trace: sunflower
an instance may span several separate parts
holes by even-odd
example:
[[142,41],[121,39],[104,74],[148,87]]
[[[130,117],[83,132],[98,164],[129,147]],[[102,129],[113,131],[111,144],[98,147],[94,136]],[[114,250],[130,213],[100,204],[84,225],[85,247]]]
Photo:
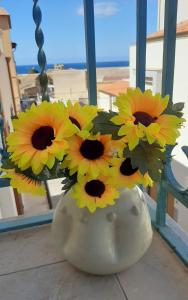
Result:
[[97,107],[92,105],[80,105],[77,101],[74,105],[71,101],[68,101],[67,104],[67,109],[70,121],[75,125],[76,125],[79,130],[78,135],[82,137],[87,137],[89,134],[89,132],[93,126],[92,121],[96,116],[97,114]]
[[113,205],[115,204],[114,200],[119,197],[119,193],[113,185],[109,183],[107,178],[103,176],[100,176],[94,179],[91,178],[87,176],[83,176],[79,178],[78,183],[76,183],[73,187],[72,191],[71,196],[76,199],[76,203],[79,208],[82,208],[87,207],[88,209],[91,213],[95,212],[95,211],[97,207],[102,208],[106,207],[108,205]]
[[6,178],[10,178],[10,183],[13,188],[16,188],[19,193],[30,193],[33,195],[38,195],[43,196],[46,194],[44,186],[42,183],[42,182],[35,180],[22,174],[16,172],[15,169],[0,169],[5,173],[7,173],[1,177]]
[[99,134],[95,135],[90,135],[85,139],[75,135],[71,138],[70,142],[70,146],[68,154],[65,160],[67,160],[69,169],[73,169],[78,171],[78,175],[83,175],[87,173],[91,174],[93,178],[97,177],[101,173],[107,175],[109,171],[109,164],[111,159],[113,155],[111,139],[111,135],[102,135]]
[[130,158],[113,158],[112,162],[112,166],[110,170],[111,176],[110,182],[116,184],[117,187],[119,188],[126,187],[131,188],[135,186],[137,184],[141,184],[142,182],[142,178],[143,178],[138,168],[134,168],[132,167]]
[[45,164],[51,169],[55,163],[55,159],[62,160],[67,150],[69,145],[66,139],[70,137],[78,131],[77,127],[71,123],[65,108],[57,103],[44,102],[37,106],[33,104],[29,110],[20,113],[18,119],[13,120],[14,132],[9,135],[7,139],[8,147],[8,151],[12,153],[11,159],[21,170],[25,170],[31,166],[34,174],[40,174]]
[[127,94],[120,94],[117,98],[115,103],[119,110],[119,114],[113,117],[111,121],[117,125],[121,125],[119,132],[118,131],[119,136],[125,136],[125,140],[128,144],[130,150],[133,150],[138,144],[140,139],[147,140],[151,144],[157,142],[163,147],[167,144],[174,144],[179,134],[178,130],[181,126],[184,119],[176,117],[175,115],[163,114],[168,105],[169,97],[167,96],[163,98],[158,93],[154,96],[150,90],[146,90],[143,94],[140,89],[136,88],[137,89],[128,89]]

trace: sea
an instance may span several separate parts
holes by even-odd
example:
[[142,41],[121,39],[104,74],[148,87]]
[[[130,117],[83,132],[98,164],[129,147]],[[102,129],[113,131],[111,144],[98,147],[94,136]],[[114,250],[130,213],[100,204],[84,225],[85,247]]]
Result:
[[[110,67],[125,67],[129,66],[129,62],[127,61],[113,61],[111,62],[97,62],[96,64],[97,68]],[[40,70],[39,66],[34,64],[35,65],[18,65],[16,66],[17,74],[28,74],[29,71],[33,68],[38,71],[40,71]],[[71,69],[69,68],[78,69],[85,69],[86,67],[86,63],[82,62],[83,63],[63,63],[65,69]],[[52,69],[54,68],[54,64],[47,64],[46,70],[47,69]]]

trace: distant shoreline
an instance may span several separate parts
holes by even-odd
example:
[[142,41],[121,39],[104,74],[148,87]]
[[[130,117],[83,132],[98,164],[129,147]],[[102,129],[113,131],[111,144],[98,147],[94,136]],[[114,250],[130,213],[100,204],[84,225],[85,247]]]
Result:
[[[97,62],[96,64],[97,68],[117,67],[128,67],[129,65],[129,61],[115,61],[111,62]],[[33,68],[39,71],[39,66],[34,64],[35,65],[17,65],[16,68],[17,74],[26,74]],[[63,64],[65,69],[71,69],[69,68],[76,69],[86,69],[86,63],[65,63]],[[47,69],[53,69],[55,64],[47,64]]]

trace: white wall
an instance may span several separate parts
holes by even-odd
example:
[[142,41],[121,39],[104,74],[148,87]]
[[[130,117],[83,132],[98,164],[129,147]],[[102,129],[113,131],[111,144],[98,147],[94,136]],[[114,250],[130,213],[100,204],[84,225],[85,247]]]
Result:
[[[188,186],[188,171],[186,166],[180,163],[176,160],[173,160],[172,163],[172,167],[173,173],[176,179],[183,187],[187,188]],[[175,202],[175,208],[177,212],[177,218],[175,213],[176,220],[185,231],[188,232],[188,220],[187,216],[188,210],[182,203],[177,200]]]
[[[178,0],[178,6],[177,19],[177,23],[179,23],[183,21],[188,20],[188,0]],[[164,14],[165,0],[158,0],[158,30],[160,30],[164,28]]]
[[188,145],[188,54],[187,56],[188,50],[188,37],[186,38],[177,38],[176,55],[175,67],[174,80],[174,84],[173,101],[176,102],[181,101],[185,103],[184,116],[185,119],[187,120],[185,126],[181,131],[181,136],[178,141],[179,145],[175,148],[175,152],[173,153],[177,154],[177,160],[178,160],[185,165],[188,166],[187,158],[185,156],[180,149],[182,145]]
[[[151,42],[147,43],[146,50],[146,69],[154,69],[161,70],[162,68],[163,47],[163,42],[161,41],[154,41],[156,42]],[[136,45],[132,45],[129,50],[129,57],[130,67],[130,71],[131,73],[132,69],[136,69]],[[131,86],[135,86],[135,77],[131,78],[130,77],[130,82]]]

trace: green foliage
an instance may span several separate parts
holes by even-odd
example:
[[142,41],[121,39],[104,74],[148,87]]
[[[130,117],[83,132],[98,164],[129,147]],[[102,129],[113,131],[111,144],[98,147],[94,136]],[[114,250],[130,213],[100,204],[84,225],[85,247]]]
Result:
[[184,103],[182,102],[180,102],[173,104],[170,100],[169,103],[165,111],[164,112],[165,114],[169,114],[174,115],[178,117],[182,117],[183,116],[183,112],[182,111],[184,108]]
[[48,78],[46,73],[43,73],[39,75],[39,79],[41,87],[43,87],[47,85],[48,83]]
[[6,169],[15,169],[16,168],[15,164],[11,161],[10,157],[8,157],[4,159],[3,158],[1,168]]
[[142,142],[134,148],[131,152],[128,148],[128,147],[124,149],[124,156],[130,158],[133,168],[139,168],[140,171],[143,175],[147,172],[154,181],[159,182],[161,177],[161,170],[163,169],[165,161],[165,152],[160,151],[162,150],[158,144],[152,144],[150,145],[146,142]]
[[43,169],[42,171],[38,176],[33,173],[31,167],[26,170],[22,171],[11,161],[10,157],[6,159],[3,162],[1,167],[4,169],[15,169],[15,172],[24,175],[29,178],[33,180],[40,181],[40,182],[59,178],[64,178],[62,182],[63,186],[62,189],[65,195],[77,181],[77,173],[72,175],[69,174],[69,172],[68,168],[64,169],[61,166],[60,162],[57,159],[52,169],[49,169],[46,165]]
[[100,133],[101,134],[112,134],[112,138],[115,140],[119,139],[122,137],[118,136],[118,132],[120,128],[120,126],[116,125],[110,121],[113,116],[117,115],[117,113],[110,111],[108,112],[100,111],[97,116],[93,121],[93,127],[91,131],[94,134]]
[[46,166],[44,167],[42,171],[39,175],[35,175],[32,170],[33,169],[29,168],[23,171],[18,168],[19,167],[15,165],[14,162],[11,161],[10,157],[7,158],[3,160],[1,168],[6,169],[15,169],[15,172],[21,174],[22,174],[32,179],[39,181],[44,181],[52,179],[61,178],[65,176],[65,172],[64,171],[61,167],[59,162],[57,159],[52,169],[50,169]]
[[72,175],[69,174],[69,170],[66,168],[64,171],[65,177],[61,183],[63,184],[62,190],[64,191],[64,195],[68,192],[77,181],[77,173],[76,173]]
[[65,172],[62,168],[58,160],[57,159],[53,167],[53,168],[50,169],[46,166],[44,167],[42,171],[39,175],[35,175],[32,171],[32,169],[30,168],[25,171],[21,171],[23,174],[33,179],[40,181],[44,181],[53,179],[62,178],[65,176]]
[[19,119],[18,118],[18,116],[14,115],[12,117],[11,115],[11,120]]

